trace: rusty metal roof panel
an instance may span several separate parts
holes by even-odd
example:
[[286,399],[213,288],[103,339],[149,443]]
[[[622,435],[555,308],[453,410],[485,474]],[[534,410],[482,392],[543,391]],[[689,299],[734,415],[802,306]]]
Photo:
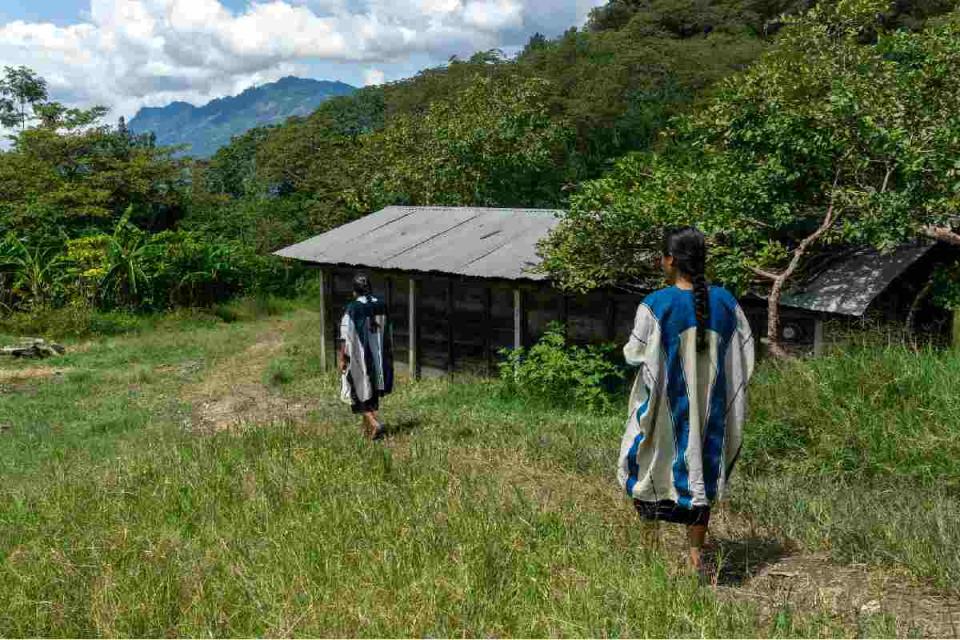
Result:
[[535,245],[559,222],[559,211],[554,210],[459,207],[390,207],[305,241],[277,251],[275,255],[318,264],[346,264],[361,267],[434,272],[490,278],[539,280],[545,277],[529,270],[539,263]]
[[859,250],[828,267],[806,285],[783,296],[781,303],[785,306],[819,312],[861,317],[873,300],[907,269],[925,255],[933,247],[931,243],[905,245],[885,254],[872,249]]

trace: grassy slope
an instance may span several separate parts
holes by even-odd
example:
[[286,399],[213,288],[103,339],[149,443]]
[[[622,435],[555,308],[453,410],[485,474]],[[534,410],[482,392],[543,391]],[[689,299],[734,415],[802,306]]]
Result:
[[[397,432],[384,446],[361,442],[354,418],[335,399],[333,383],[317,376],[316,315],[301,310],[279,317],[225,325],[190,321],[89,345],[55,364],[70,369],[58,377],[18,380],[4,364],[0,407],[0,634],[5,635],[582,635],[781,635],[895,632],[897,622],[880,614],[851,629],[820,608],[765,610],[753,603],[699,587],[678,569],[676,548],[652,548],[610,479],[622,419],[530,406],[501,395],[495,382],[403,384],[386,409]],[[756,387],[754,429],[730,512],[743,511],[765,531],[787,533],[811,548],[828,548],[842,559],[893,560],[920,576],[947,581],[957,572],[958,558],[935,551],[940,538],[956,536],[956,510],[938,515],[945,527],[922,535],[918,544],[889,489],[908,487],[906,496],[953,504],[937,482],[949,469],[948,433],[957,428],[940,393],[960,378],[960,359],[890,353],[879,358],[890,373],[916,362],[897,378],[884,378],[867,356],[764,370]],[[220,431],[206,414],[225,404],[256,423]],[[899,400],[890,400],[881,383],[899,385]],[[923,432],[908,440],[891,422]],[[864,489],[837,492],[837,484]]]

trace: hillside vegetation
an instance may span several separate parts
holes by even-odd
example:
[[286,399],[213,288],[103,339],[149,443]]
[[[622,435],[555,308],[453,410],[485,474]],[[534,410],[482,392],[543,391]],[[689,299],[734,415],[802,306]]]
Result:
[[6,635],[131,636],[205,635],[468,636],[873,636],[951,634],[959,570],[955,440],[960,411],[952,389],[960,371],[957,353],[854,349],[818,361],[764,362],[753,387],[746,447],[729,502],[716,510],[710,555],[720,566],[717,590],[703,589],[684,570],[681,530],[643,528],[612,475],[623,421],[619,410],[601,414],[518,397],[498,381],[403,381],[384,406],[391,436],[380,446],[362,440],[356,418],[337,399],[334,378],[318,375],[317,313],[288,305],[235,306],[235,315],[251,319],[227,324],[211,316],[185,313],[130,335],[69,344],[68,355],[42,365],[0,364],[0,633]]
[[[240,134],[208,160],[189,160],[133,127],[103,125],[104,109],[70,110],[48,99],[45,82],[27,69],[7,69],[1,86],[0,120],[16,129],[11,150],[0,152],[0,312],[39,314],[62,308],[157,310],[216,305],[238,295],[296,290],[299,273],[266,257],[273,251],[389,205],[569,207],[567,222],[543,247],[546,268],[557,283],[572,289],[643,282],[650,253],[664,225],[694,221],[711,234],[716,281],[776,299],[816,259],[851,246],[890,247],[923,234],[960,242],[954,230],[956,95],[948,81],[960,68],[960,44],[953,2],[864,0],[809,6],[794,0],[615,0],[594,10],[587,24],[551,40],[536,34],[513,60],[489,50],[395,83],[328,99],[313,113]],[[945,268],[936,275],[931,298],[943,307],[960,300],[957,269]],[[263,89],[220,101],[200,115],[206,131],[218,130],[219,112],[233,105],[255,108]],[[286,81],[271,90],[300,91],[301,83]]]

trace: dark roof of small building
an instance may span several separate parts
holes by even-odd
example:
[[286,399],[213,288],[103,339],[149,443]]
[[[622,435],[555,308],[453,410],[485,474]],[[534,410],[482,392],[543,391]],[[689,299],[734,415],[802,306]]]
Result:
[[536,251],[538,241],[546,236],[559,221],[559,211],[553,210],[462,207],[413,207],[391,206],[315,237],[277,251],[275,255],[317,264],[336,264],[372,268],[443,273],[487,278],[543,280],[545,276],[530,270],[541,262]]
[[887,253],[881,253],[873,249],[861,249],[832,263],[804,286],[783,296],[782,305],[818,312],[831,313],[858,317],[863,315],[874,299],[908,268],[925,255],[934,245],[930,243],[905,245]]

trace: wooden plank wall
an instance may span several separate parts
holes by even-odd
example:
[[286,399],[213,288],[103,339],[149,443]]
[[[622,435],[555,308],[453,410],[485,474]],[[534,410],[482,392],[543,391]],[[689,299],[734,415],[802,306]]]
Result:
[[[419,327],[418,356],[421,368],[426,374],[462,371],[479,374],[495,374],[500,349],[513,347],[515,338],[514,309],[516,283],[413,273],[418,284],[417,313]],[[528,347],[538,340],[551,322],[558,321],[566,324],[568,339],[576,343],[592,343],[610,341],[622,344],[629,335],[640,296],[603,291],[582,295],[565,295],[547,284],[525,282],[520,285],[522,305],[522,343]],[[395,363],[407,364],[409,356],[409,281],[412,274],[367,270],[376,294],[387,299],[392,324]],[[327,339],[331,345],[336,338],[343,310],[352,298],[351,288],[354,271],[347,269],[328,269],[328,306]]]

